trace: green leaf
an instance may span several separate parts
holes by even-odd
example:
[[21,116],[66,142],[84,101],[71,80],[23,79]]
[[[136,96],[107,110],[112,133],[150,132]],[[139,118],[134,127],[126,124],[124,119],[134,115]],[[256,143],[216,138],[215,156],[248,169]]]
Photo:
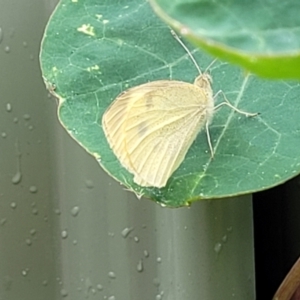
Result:
[[[102,115],[109,105],[122,91],[146,82],[162,79],[175,79],[192,83],[198,72],[185,51],[170,33],[170,29],[157,18],[145,0],[110,1],[97,0],[75,1],[64,0],[60,2],[47,27],[42,44],[40,58],[43,76],[48,88],[59,100],[58,115],[61,123],[75,140],[94,156],[105,170],[129,189],[140,195],[144,195],[164,205],[175,207],[187,205],[194,200],[227,197],[257,191],[279,184],[296,175],[300,170],[300,124],[299,120],[300,108],[299,99],[300,87],[298,83],[283,81],[267,81],[251,75],[245,75],[240,69],[229,64],[218,61],[213,64],[209,71],[214,81],[213,86],[214,93],[222,89],[230,102],[238,108],[248,112],[260,112],[259,116],[248,118],[235,112],[227,107],[222,107],[216,112],[210,128],[210,133],[216,156],[211,161],[205,131],[201,132],[190,149],[183,163],[174,173],[164,188],[143,188],[134,183],[132,177],[120,164],[109,147],[101,126]],[[196,59],[203,71],[214,59],[199,50],[192,50]],[[216,100],[216,104],[222,102],[224,98],[220,94]]]
[[182,0],[150,0],[154,9],[162,19],[199,47],[218,57],[242,66],[252,72],[265,77],[274,78],[300,78],[300,20],[299,16],[300,2],[291,0],[285,1],[278,0],[272,1],[262,1],[258,0],[246,1],[216,0],[212,1],[194,0],[190,1]]

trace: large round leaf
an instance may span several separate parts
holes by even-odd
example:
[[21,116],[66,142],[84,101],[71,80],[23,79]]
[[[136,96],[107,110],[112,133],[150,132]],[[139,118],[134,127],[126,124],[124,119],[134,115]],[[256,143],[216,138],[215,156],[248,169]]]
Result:
[[[95,0],[75,1],[63,0],[59,4],[46,29],[40,56],[43,76],[48,88],[59,100],[58,114],[60,121],[72,137],[94,156],[105,170],[129,189],[165,205],[174,207],[187,205],[194,200],[226,197],[265,189],[285,181],[298,173],[300,169],[300,125],[299,121],[300,108],[299,99],[300,87],[296,82],[268,81],[244,73],[238,68],[227,63],[216,61],[209,70],[214,81],[213,86],[214,94],[221,89],[230,102],[238,108],[248,112],[259,112],[259,116],[248,118],[227,107],[222,107],[216,112],[210,128],[210,133],[215,151],[214,159],[210,158],[205,131],[201,132],[191,147],[183,163],[174,173],[164,188],[143,188],[133,182],[133,176],[122,167],[109,147],[101,126],[101,121],[103,113],[120,92],[146,82],[162,79],[175,79],[192,83],[198,72],[185,51],[170,33],[170,29],[157,18],[146,1],[142,0],[112,1]],[[192,50],[194,55],[203,71],[214,59],[198,50]],[[224,101],[221,93],[216,99],[216,104]]]

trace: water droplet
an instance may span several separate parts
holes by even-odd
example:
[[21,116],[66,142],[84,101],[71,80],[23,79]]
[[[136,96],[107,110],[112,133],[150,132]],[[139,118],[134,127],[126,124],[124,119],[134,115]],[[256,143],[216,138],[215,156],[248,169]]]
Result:
[[28,246],[31,246],[32,245],[32,241],[30,239],[26,239],[25,241]]
[[73,245],[77,245],[78,243],[78,241],[77,240],[73,240]]
[[1,27],[0,28],[0,45],[3,39],[3,31]]
[[61,215],[61,211],[59,209],[55,209],[55,214],[60,215]]
[[138,243],[139,241],[139,239],[136,235],[134,238],[134,241]]
[[220,243],[216,243],[215,248],[214,246],[214,250],[217,254],[218,253],[220,252],[222,248],[222,244]]
[[24,270],[23,269],[21,273],[23,276],[27,276],[29,271],[29,269],[27,268]]
[[28,114],[24,114],[23,117],[24,120],[30,120],[31,116]]
[[2,131],[1,136],[2,138],[6,138],[7,137],[7,133],[3,132]]
[[8,219],[4,218],[0,220],[0,224],[1,226],[6,225],[4,224],[8,221],[6,220]]
[[110,296],[109,295],[108,300],[116,300],[116,297],[114,296]]
[[94,188],[94,184],[92,180],[86,180],[85,183],[87,188],[91,189]]
[[19,184],[21,182],[22,176],[21,172],[19,171],[18,170],[12,178],[12,183],[15,184]]
[[63,289],[61,289],[60,293],[62,297],[67,297],[68,295],[68,294],[67,290]]
[[121,233],[122,237],[127,238],[131,231],[133,231],[133,228],[131,228],[127,227],[123,229]]
[[29,191],[32,193],[37,193],[38,190],[36,186],[30,186]]
[[158,262],[156,263],[161,263],[162,262],[162,258],[161,257],[157,257],[156,261]]
[[142,272],[143,270],[143,262],[144,261],[140,260],[137,265],[137,270],[138,272]]
[[17,117],[16,116],[13,120],[13,121],[16,125],[19,121]]
[[48,281],[46,280],[45,279],[42,283],[43,286],[47,286],[48,285]]
[[10,103],[6,103],[6,110],[7,112],[11,112],[12,110],[12,105]]
[[108,274],[109,278],[114,279],[116,278],[116,274],[114,272],[110,271]]
[[65,230],[64,229],[61,233],[61,237],[64,239],[66,239],[68,236],[68,232]]
[[232,230],[232,227],[228,227],[227,230],[229,232],[233,231]]
[[7,53],[11,52],[10,51],[10,47],[9,46],[5,46],[4,51]]
[[158,278],[154,278],[153,281],[153,285],[157,287],[160,285],[159,279]]
[[29,125],[28,128],[31,132],[34,128],[34,126],[33,125]]
[[157,296],[156,294],[155,300],[162,300],[162,295],[158,294]]
[[79,213],[79,207],[78,206],[74,206],[71,210],[71,212],[72,216],[76,217]]
[[222,238],[222,240],[224,243],[227,242],[228,236],[226,235],[225,234]]
[[27,42],[25,41],[24,40],[22,44],[24,48],[27,48],[28,46]]
[[29,57],[32,62],[34,59],[34,55],[32,54],[31,53]]
[[12,209],[15,209],[17,206],[18,205],[14,202],[12,202],[10,206],[11,206]]
[[32,214],[37,215],[38,215],[38,209],[37,208],[33,208],[32,210]]
[[103,290],[103,286],[101,284],[97,284],[97,288],[100,292],[101,291]]
[[36,229],[31,229],[30,231],[30,235],[34,236],[36,233],[37,232]]
[[146,250],[144,250],[144,255],[146,258],[149,257],[149,252]]

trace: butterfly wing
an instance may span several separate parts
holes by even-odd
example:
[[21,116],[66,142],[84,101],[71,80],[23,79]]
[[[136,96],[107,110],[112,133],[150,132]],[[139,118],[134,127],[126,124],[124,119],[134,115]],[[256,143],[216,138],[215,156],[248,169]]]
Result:
[[[148,83],[132,88],[120,94],[113,102],[108,108],[105,112],[102,118],[102,126],[106,137],[110,146],[114,153],[117,157],[121,164],[130,172],[134,174],[135,170],[132,166],[125,148],[125,137],[124,126],[127,116],[128,112],[135,104],[139,99],[143,99],[147,93],[152,91],[151,84]],[[163,87],[163,86],[170,81],[157,81],[159,87]]]
[[213,111],[213,98],[208,98],[202,89],[194,85],[185,82],[175,81],[167,81],[161,86],[162,81],[158,81],[147,84],[148,91],[143,96],[138,98],[128,111],[124,126],[124,134],[125,150],[131,166],[134,170],[134,181],[141,186],[149,186],[162,187],[166,185],[167,181],[172,174],[179,166],[183,160],[189,148],[195,139],[198,133],[207,121]]
[[182,162],[189,148],[200,130],[212,115],[213,111],[213,97],[208,97],[204,90],[199,87],[185,82],[160,80],[148,83],[135,87],[119,95],[103,116],[102,122],[104,131],[111,148],[123,166],[134,175],[134,181],[141,186],[148,186],[161,187],[165,186],[169,178]]

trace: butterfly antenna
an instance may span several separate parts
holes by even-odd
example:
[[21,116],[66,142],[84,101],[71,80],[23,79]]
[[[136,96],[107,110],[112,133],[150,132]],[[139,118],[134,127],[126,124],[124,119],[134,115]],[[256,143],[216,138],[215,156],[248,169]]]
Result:
[[180,44],[185,50],[189,56],[196,67],[200,75],[202,74],[202,73],[199,66],[198,65],[195,59],[188,48],[186,46],[181,40],[177,34],[176,34],[174,30],[171,30],[171,33],[173,36]]
[[211,67],[217,60],[217,58],[213,60],[208,66],[205,70],[204,73],[208,73],[207,72]]

